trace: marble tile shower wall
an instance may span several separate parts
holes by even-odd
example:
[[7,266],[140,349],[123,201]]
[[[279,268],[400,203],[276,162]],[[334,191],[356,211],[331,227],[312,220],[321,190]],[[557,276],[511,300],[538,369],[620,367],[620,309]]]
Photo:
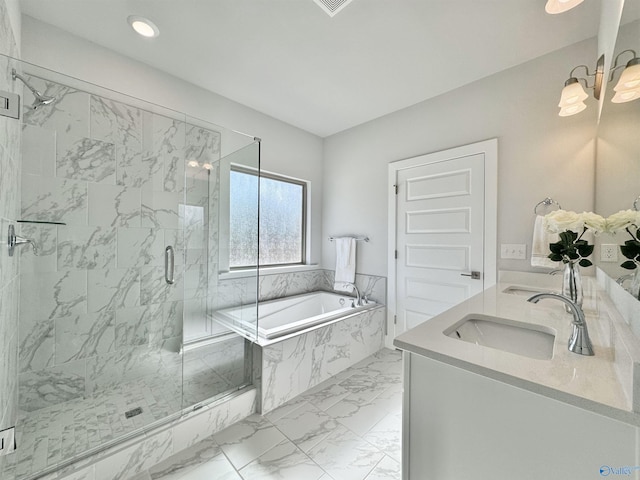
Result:
[[[17,257],[9,257],[6,248],[0,248],[0,430],[16,425],[17,407],[18,303],[19,274]],[[17,120],[6,117],[0,117],[0,238],[5,238],[9,223],[14,223],[19,216],[20,156],[20,126]],[[12,29],[4,0],[0,0],[0,89],[22,95],[22,85],[11,80],[11,72],[16,62],[8,57],[18,58],[18,46]],[[7,456],[2,456],[0,460],[0,478],[8,477],[4,473]]]
[[[21,412],[25,413],[94,394],[148,376],[162,375],[169,381],[181,385],[181,360],[177,353],[181,344],[183,311],[197,312],[206,294],[206,240],[207,176],[199,170],[185,172],[185,158],[219,157],[219,134],[175,119],[39,78],[28,77],[36,88],[57,99],[50,107],[24,111],[21,216],[25,220],[63,222],[65,226],[22,224],[21,235],[35,239],[41,251],[37,257],[25,249],[21,256],[20,301],[19,395]],[[176,268],[175,285],[164,282],[164,246],[174,245],[177,265],[187,262],[184,268]]]

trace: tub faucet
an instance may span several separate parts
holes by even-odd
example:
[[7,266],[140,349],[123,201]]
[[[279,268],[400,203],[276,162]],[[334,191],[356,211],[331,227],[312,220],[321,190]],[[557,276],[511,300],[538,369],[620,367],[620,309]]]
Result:
[[346,286],[351,286],[353,287],[356,294],[356,306],[361,306],[363,305],[362,300],[362,298],[359,290],[355,284],[355,283],[348,282],[344,282],[342,283]]
[[590,356],[594,355],[593,347],[589,337],[587,326],[584,313],[581,307],[568,298],[562,295],[553,293],[540,293],[530,297],[527,301],[535,303],[544,298],[556,299],[566,304],[570,309],[573,315],[572,332],[568,342],[568,350],[574,353]]
[[634,275],[632,274],[626,274],[628,275],[623,275],[617,278],[616,283],[622,286],[623,286],[624,282],[632,279]]

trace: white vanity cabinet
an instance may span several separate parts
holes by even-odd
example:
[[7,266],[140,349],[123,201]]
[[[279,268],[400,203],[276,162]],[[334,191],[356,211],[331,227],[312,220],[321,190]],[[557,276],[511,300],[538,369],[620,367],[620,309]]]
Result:
[[[607,478],[640,479],[640,342],[613,304],[605,289],[593,278],[585,279],[584,313],[595,351],[595,356],[579,355],[568,350],[567,342],[571,334],[571,316],[560,302],[547,301],[534,304],[526,301],[532,294],[559,288],[549,283],[554,277],[523,272],[511,272],[502,275],[498,284],[395,338],[394,345],[404,351],[403,480],[583,480]],[[552,352],[542,355],[529,348],[530,336],[511,336],[505,326],[541,331],[552,338]],[[492,335],[501,342],[485,342],[466,338],[461,328],[470,319],[484,319],[502,328],[477,331],[483,335]]]
[[[403,480],[583,480],[603,478],[621,478],[640,479],[640,431],[638,427],[446,363],[414,353],[404,351],[403,454]],[[620,468],[628,467],[630,475]]]

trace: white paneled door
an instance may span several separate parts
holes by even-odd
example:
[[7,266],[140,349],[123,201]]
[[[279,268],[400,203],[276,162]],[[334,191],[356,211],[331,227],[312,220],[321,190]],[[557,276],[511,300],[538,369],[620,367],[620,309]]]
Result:
[[478,293],[485,289],[485,167],[486,153],[467,146],[410,159],[404,168],[396,168],[395,223],[395,336],[423,322]]

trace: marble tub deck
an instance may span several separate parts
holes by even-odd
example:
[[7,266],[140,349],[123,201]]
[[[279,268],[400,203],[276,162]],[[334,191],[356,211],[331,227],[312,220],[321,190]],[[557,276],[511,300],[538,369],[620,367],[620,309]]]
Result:
[[401,417],[402,399],[401,352],[384,349],[293,399],[265,416],[253,415],[202,441],[190,448],[166,459],[150,469],[135,476],[135,480],[250,480],[269,479],[294,480],[399,480],[401,456]]

